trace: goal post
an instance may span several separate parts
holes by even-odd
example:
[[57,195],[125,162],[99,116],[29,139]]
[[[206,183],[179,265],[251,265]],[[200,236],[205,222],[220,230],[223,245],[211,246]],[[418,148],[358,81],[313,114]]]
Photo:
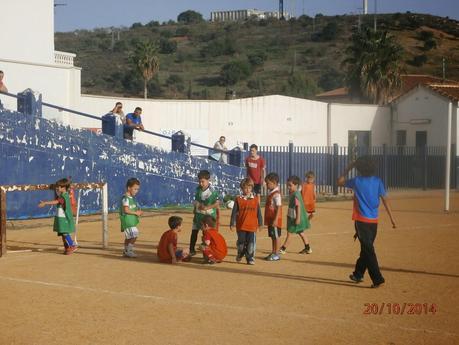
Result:
[[[6,194],[12,192],[24,192],[33,191],[54,190],[54,184],[38,184],[36,185],[4,185],[0,186],[0,257],[6,255],[7,251],[7,239],[6,235],[7,209]],[[108,184],[105,182],[98,182],[94,183],[72,183],[71,188],[78,190],[90,190],[92,189],[99,190],[101,194],[102,206],[101,218],[102,222],[102,246],[104,249],[108,248],[109,239],[108,222]]]

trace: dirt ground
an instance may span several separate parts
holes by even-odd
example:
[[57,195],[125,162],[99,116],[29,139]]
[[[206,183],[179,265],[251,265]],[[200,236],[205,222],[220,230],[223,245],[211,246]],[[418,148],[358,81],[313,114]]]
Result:
[[[229,211],[223,211],[221,231],[227,240],[230,253],[223,263],[212,266],[203,265],[200,257],[175,266],[157,263],[156,246],[162,232],[166,230],[169,213],[151,213],[142,219],[137,250],[139,258],[129,259],[121,257],[122,237],[116,215],[110,215],[110,249],[101,250],[101,223],[92,217],[84,217],[77,233],[81,247],[73,256],[62,256],[59,239],[51,231],[51,219],[8,223],[8,254],[0,260],[0,344],[132,344],[159,344],[163,345],[198,344],[276,344],[459,344],[459,193],[452,193],[452,213],[443,214],[442,192],[391,193],[393,208],[398,224],[398,229],[392,229],[386,214],[382,212],[376,248],[386,285],[378,289],[371,289],[369,276],[358,286],[348,280],[359,251],[358,242],[353,242],[352,201],[320,203],[309,234],[313,253],[309,255],[296,254],[303,248],[297,237],[279,263],[262,261],[272,245],[265,229],[257,235],[256,266],[235,263],[235,233],[228,231]],[[183,213],[185,230],[179,235],[180,245],[186,247],[190,236],[191,213]]]

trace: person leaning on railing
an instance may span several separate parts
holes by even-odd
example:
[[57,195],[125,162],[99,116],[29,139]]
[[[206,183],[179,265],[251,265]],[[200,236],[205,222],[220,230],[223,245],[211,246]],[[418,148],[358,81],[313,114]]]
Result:
[[6,86],[3,81],[4,76],[4,72],[0,70],[0,92],[6,92],[4,93],[8,92],[8,90]]
[[122,103],[121,102],[117,102],[115,105],[115,106],[109,113],[119,118],[121,123],[124,124],[125,124],[125,115],[122,109],[123,107]]
[[218,161],[222,163],[228,164],[228,156],[226,153],[220,152],[223,151],[227,152],[228,150],[225,144],[226,139],[225,136],[221,136],[218,141],[214,144],[214,149],[220,150],[221,151],[217,151],[216,156],[218,157]]
[[124,129],[123,133],[125,139],[133,140],[134,129],[135,130],[145,131],[144,130],[144,126],[143,126],[141,118],[142,108],[138,107],[136,107],[134,112],[126,115],[126,121],[124,125]]

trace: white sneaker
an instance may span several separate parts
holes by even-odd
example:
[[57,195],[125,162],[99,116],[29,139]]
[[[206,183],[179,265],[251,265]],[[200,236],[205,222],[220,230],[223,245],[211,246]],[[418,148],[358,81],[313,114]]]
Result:
[[131,258],[135,258],[138,256],[132,251],[128,251],[124,250],[123,252],[123,256]]

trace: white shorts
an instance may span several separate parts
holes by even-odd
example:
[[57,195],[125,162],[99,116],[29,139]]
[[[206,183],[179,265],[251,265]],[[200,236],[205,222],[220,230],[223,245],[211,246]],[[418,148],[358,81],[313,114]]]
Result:
[[127,228],[124,230],[125,238],[128,240],[135,238],[137,238],[139,234],[139,230],[135,227],[129,227],[131,228]]

